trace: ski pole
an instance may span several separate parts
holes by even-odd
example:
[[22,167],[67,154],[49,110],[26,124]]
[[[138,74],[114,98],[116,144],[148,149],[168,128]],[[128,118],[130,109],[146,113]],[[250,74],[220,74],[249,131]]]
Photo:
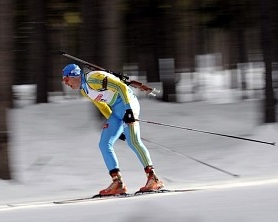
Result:
[[240,177],[240,175],[239,174],[235,174],[230,172],[217,167],[202,161],[185,154],[183,154],[177,151],[175,151],[165,146],[151,141],[144,138],[141,138],[144,140],[148,142],[161,147],[165,149],[166,150],[170,151],[179,155],[184,156],[194,161],[209,167],[224,173],[234,177]]
[[224,134],[218,133],[207,131],[195,129],[181,126],[174,125],[162,123],[156,122],[145,120],[140,119],[136,119],[136,121],[144,122],[146,123],[158,125],[163,126],[175,128],[180,129],[192,131],[208,134],[231,138],[244,140],[254,142],[266,144],[275,146],[275,142],[270,142],[258,140],[252,139],[236,136]]

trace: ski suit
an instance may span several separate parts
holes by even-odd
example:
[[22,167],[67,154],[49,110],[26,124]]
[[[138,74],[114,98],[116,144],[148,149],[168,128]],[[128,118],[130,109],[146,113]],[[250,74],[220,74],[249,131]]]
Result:
[[152,163],[149,152],[141,140],[139,122],[137,121],[131,124],[126,124],[123,119],[126,109],[132,109],[135,119],[139,119],[140,107],[138,100],[131,89],[117,77],[109,73],[102,71],[92,71],[86,75],[82,75],[81,84],[81,92],[84,96],[89,98],[105,117],[107,119],[102,131],[99,146],[106,165],[109,171],[116,169],[119,169],[119,163],[113,147],[114,144],[121,134],[124,133],[129,146],[136,154],[144,168],[152,165]]

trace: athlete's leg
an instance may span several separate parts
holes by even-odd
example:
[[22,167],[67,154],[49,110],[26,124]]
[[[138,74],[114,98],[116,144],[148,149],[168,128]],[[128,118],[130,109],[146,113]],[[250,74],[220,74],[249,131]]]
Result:
[[144,167],[151,166],[152,164],[152,162],[149,151],[148,150],[143,143],[141,139],[140,131],[140,127],[139,122],[136,122],[132,124],[125,124],[124,129],[124,133],[126,137],[126,140],[129,146],[136,154],[140,161]]
[[103,158],[108,170],[110,171],[115,169],[119,169],[119,165],[117,157],[114,151],[113,145],[123,131],[122,121],[120,120],[112,114],[107,121],[103,128],[99,144],[99,147],[101,151]]

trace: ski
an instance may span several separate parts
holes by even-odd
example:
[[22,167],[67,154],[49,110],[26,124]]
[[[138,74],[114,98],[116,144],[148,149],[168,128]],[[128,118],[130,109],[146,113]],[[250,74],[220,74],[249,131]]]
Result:
[[52,203],[57,204],[61,204],[74,203],[78,202],[93,201],[108,199],[116,198],[125,197],[131,196],[133,194],[123,193],[125,194],[112,195],[108,195],[102,196],[98,194],[93,196],[80,198],[70,199],[58,201],[55,201]]
[[144,191],[146,192],[138,191],[137,191],[133,193],[126,193],[115,195],[103,195],[97,194],[93,196],[80,198],[70,199],[58,201],[55,201],[52,203],[57,204],[62,204],[73,203],[89,201],[95,201],[112,199],[119,198],[123,198],[136,197],[144,195],[155,194],[177,193],[187,192],[201,190],[199,189],[160,189],[162,190]]
[[94,201],[100,201],[124,198],[135,197],[152,194],[159,194],[176,193],[180,193],[193,191],[202,190],[199,188],[194,188],[190,189],[163,189],[155,191],[146,191],[148,192],[137,191],[133,193],[127,193],[116,195],[103,196],[98,194],[91,196],[61,200],[55,201],[39,201],[35,202],[15,203],[11,203],[3,205],[0,205],[0,211],[2,211],[11,208],[24,207],[43,206],[47,206],[59,204],[66,204],[83,202]]

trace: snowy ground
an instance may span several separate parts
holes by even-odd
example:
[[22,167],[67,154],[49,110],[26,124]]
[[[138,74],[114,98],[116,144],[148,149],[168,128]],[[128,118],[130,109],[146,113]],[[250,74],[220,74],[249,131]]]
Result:
[[[10,115],[12,138],[10,155],[14,181],[0,181],[0,222],[34,222],[113,221],[181,221],[195,222],[226,221],[278,222],[278,147],[270,145],[199,133],[145,123],[141,123],[143,141],[149,149],[158,174],[165,183],[166,188],[203,188],[205,190],[180,194],[149,195],[141,197],[64,205],[42,205],[12,208],[7,205],[39,201],[60,200],[66,198],[89,196],[110,184],[110,180],[97,146],[100,132],[103,122],[90,103],[82,99],[67,99],[63,100],[53,100],[50,104],[30,105],[11,110]],[[163,103],[156,100],[141,99],[141,119],[158,122],[270,142],[278,142],[278,124],[261,125],[262,107],[260,102],[255,100],[228,104],[210,104],[205,102],[183,103]],[[122,175],[131,193],[146,183],[146,179],[142,168],[135,156],[123,141],[118,141],[115,147],[121,165]],[[236,173],[241,177],[232,177]]]

